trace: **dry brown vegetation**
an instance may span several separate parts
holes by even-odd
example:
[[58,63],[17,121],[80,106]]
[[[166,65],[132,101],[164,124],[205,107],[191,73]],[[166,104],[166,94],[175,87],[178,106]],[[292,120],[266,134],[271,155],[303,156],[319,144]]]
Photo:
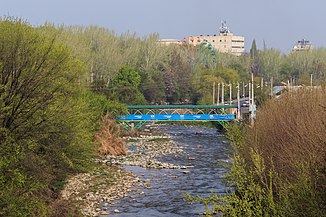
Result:
[[[250,163],[250,151],[255,150],[263,157],[267,169],[274,168],[281,177],[288,181],[295,180],[299,171],[299,165],[307,167],[310,172],[314,173],[319,170],[318,183],[325,183],[326,145],[326,90],[301,90],[296,92],[288,93],[275,100],[271,100],[264,108],[260,109],[257,115],[257,119],[253,128],[246,131],[246,140],[243,147],[242,154],[245,159]],[[320,170],[323,174],[320,177]]]
[[123,143],[125,141],[119,136],[121,135],[121,131],[120,127],[115,121],[111,119],[107,116],[102,117],[101,129],[95,134],[96,141],[99,145],[98,152],[98,154],[102,156],[109,155],[115,155],[115,156],[127,154],[126,153],[127,150]]

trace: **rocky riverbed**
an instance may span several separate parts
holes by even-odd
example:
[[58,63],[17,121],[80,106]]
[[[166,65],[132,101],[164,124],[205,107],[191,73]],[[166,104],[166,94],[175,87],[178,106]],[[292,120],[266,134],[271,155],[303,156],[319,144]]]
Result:
[[[68,200],[77,206],[83,215],[88,216],[106,216],[110,214],[106,208],[109,204],[113,204],[115,200],[121,199],[129,194],[144,194],[140,189],[147,188],[151,188],[148,180],[143,180],[132,172],[124,170],[122,166],[137,166],[145,168],[166,169],[186,169],[186,166],[160,162],[157,158],[167,155],[173,155],[177,158],[183,154],[183,147],[179,146],[174,142],[170,140],[170,136],[166,135],[141,135],[137,137],[125,137],[126,140],[125,145],[128,149],[126,156],[107,156],[102,159],[97,159],[98,167],[90,173],[79,174],[69,179],[66,184],[64,189],[61,193],[61,200]],[[120,210],[114,210],[116,213]]]
[[160,162],[157,158],[167,155],[173,155],[176,157],[183,155],[183,147],[170,140],[170,136],[166,135],[162,135],[158,136],[151,136],[129,137],[126,138],[128,142],[125,144],[128,149],[127,155],[123,156],[107,156],[103,162],[109,165],[135,166],[139,166],[144,168],[157,169],[186,169],[186,166],[179,165],[175,165],[170,163],[166,163]]

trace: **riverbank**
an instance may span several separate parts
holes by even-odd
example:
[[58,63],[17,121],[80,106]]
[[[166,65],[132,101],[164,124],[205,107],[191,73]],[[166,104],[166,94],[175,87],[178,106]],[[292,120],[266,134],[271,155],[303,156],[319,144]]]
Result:
[[[116,201],[106,208],[112,212],[111,216],[122,217],[150,217],[154,216],[161,217],[185,217],[200,216],[205,212],[203,204],[190,204],[185,196],[186,194],[206,197],[215,193],[220,194],[224,194],[233,190],[226,187],[223,178],[227,171],[221,164],[221,162],[228,162],[229,148],[228,143],[223,134],[219,133],[216,129],[209,129],[204,127],[194,126],[172,125],[158,125],[159,131],[169,135],[169,140],[168,144],[181,148],[183,152],[161,155],[154,158],[164,165],[175,165],[174,169],[157,167],[157,168],[136,165],[134,166],[124,166],[124,169],[132,172],[143,179],[148,181],[149,186],[141,189],[141,194],[130,194],[126,197]],[[113,211],[119,209],[119,214]],[[131,146],[131,149],[138,150]]]
[[105,205],[111,204],[115,200],[122,198],[131,192],[131,187],[137,185],[142,185],[141,180],[132,173],[124,170],[118,167],[108,166],[104,164],[99,164],[92,172],[88,173],[79,174],[70,178],[67,182],[64,189],[60,195],[60,199],[66,201],[75,206],[82,215],[87,216],[91,216],[108,215],[108,212],[101,208]]
[[[93,172],[87,173],[79,174],[68,179],[64,189],[60,195],[60,200],[67,201],[77,207],[81,214],[87,216],[108,216],[109,212],[106,207],[115,203],[114,201],[125,197],[129,194],[142,194],[141,188],[151,188],[147,180],[143,180],[132,172],[123,169],[124,166],[137,166],[145,168],[158,169],[186,169],[188,166],[177,165],[161,162],[158,158],[168,155],[181,156],[183,153],[183,148],[172,141],[170,136],[156,132],[150,131],[145,134],[134,137],[130,136],[123,138],[126,140],[125,145],[128,150],[126,155],[120,156],[107,156],[101,159],[96,159],[97,165]],[[120,212],[117,208],[114,212]]]

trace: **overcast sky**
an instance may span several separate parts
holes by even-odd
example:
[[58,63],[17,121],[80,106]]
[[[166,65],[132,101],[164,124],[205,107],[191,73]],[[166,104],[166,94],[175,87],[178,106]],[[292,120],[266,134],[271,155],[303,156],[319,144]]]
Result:
[[263,40],[268,48],[276,48],[287,54],[297,41],[303,38],[312,42],[315,47],[326,47],[326,0],[231,0],[157,0],[0,0],[0,14],[24,18],[34,26],[42,25],[46,21],[57,24],[74,25],[98,25],[114,31],[118,34],[129,31],[140,36],[145,36],[156,31],[163,38],[183,39],[185,37],[193,35],[212,35],[217,33],[222,21],[226,20],[231,31],[236,35],[245,36],[246,50],[250,49],[252,41],[255,38],[258,48],[263,48]]

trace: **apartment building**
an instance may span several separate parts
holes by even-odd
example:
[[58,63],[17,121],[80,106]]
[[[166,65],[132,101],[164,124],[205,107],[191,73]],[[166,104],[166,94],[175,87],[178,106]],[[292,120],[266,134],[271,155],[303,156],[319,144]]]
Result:
[[245,51],[244,44],[246,39],[242,36],[237,36],[232,33],[227,26],[225,20],[222,24],[218,35],[206,35],[192,36],[185,38],[186,43],[192,44],[192,45],[196,46],[204,42],[205,40],[213,46],[218,52],[225,53],[230,53],[238,56],[242,55]]
[[246,39],[242,36],[237,36],[232,33],[227,26],[225,21],[223,21],[221,26],[218,35],[214,34],[215,35],[206,35],[192,36],[186,37],[182,40],[172,39],[162,39],[158,41],[160,44],[167,45],[173,44],[180,45],[184,44],[184,43],[196,46],[203,43],[207,44],[207,43],[211,44],[216,51],[223,53],[230,53],[234,55],[238,56],[242,55],[245,51],[244,44]]

